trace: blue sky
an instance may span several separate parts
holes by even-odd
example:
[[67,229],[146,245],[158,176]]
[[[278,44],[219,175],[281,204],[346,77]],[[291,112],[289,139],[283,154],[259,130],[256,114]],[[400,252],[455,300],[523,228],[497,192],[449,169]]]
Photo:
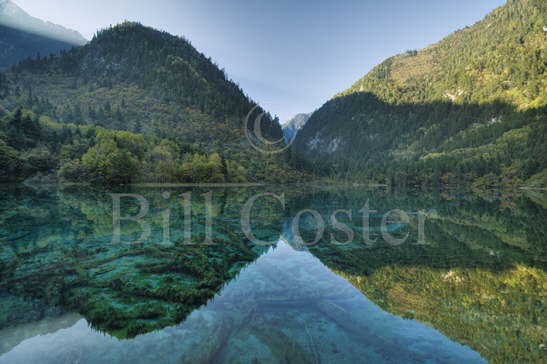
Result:
[[503,5],[504,0],[352,0],[338,1],[317,0],[313,1],[281,0],[272,1],[254,0],[92,0],[11,0],[32,15],[79,31],[89,40],[96,30],[127,20],[132,20],[185,37],[199,50],[211,58],[256,101],[284,121],[299,113],[313,111],[338,92],[344,90],[387,57],[411,49],[420,49],[441,39],[453,31],[474,23],[498,6]]

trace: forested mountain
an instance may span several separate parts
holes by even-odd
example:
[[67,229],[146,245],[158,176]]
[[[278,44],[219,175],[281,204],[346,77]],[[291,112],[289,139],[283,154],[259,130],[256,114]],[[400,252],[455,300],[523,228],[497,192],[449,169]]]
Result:
[[387,59],[347,90],[337,95],[314,114],[296,139],[293,153],[299,156],[298,163],[307,165],[317,171],[362,178],[371,181],[407,184],[464,181],[482,185],[505,183],[522,184],[525,180],[532,184],[547,183],[547,133],[545,59],[547,33],[544,29],[546,4],[539,0],[509,0],[505,5],[496,9],[476,24],[453,33],[441,41],[419,51],[413,50]]
[[311,113],[309,114],[302,113],[296,115],[296,116],[284,124],[282,129],[283,131],[285,142],[288,143],[295,138],[296,134],[304,127],[305,123],[310,119]]
[[0,68],[8,67],[28,57],[36,57],[38,53],[45,57],[51,54],[57,54],[63,49],[69,49],[75,46],[81,46],[87,42],[78,32],[32,17],[15,4],[9,0],[0,0]]
[[[257,117],[264,112],[207,57],[200,53],[186,40],[136,23],[127,22],[99,32],[92,41],[82,47],[62,52],[61,56],[25,60],[0,76],[0,100],[12,113],[5,119],[0,138],[7,147],[23,152],[23,158],[33,153],[42,153],[46,147],[55,156],[46,170],[59,170],[66,179],[115,183],[140,182],[253,182],[288,178],[283,156],[269,155],[253,150],[245,136],[243,121],[252,109]],[[269,114],[265,114],[261,124],[263,136],[271,140],[282,139],[281,126]],[[112,171],[98,171],[108,157],[124,166],[116,171],[127,171],[117,175]],[[28,177],[37,165],[32,163],[26,172],[19,170],[18,176]],[[49,137],[40,139],[30,124],[42,126],[39,130]],[[134,178],[136,170],[141,171],[151,168],[145,177]],[[18,114],[14,111],[21,106],[27,111]],[[228,178],[230,165],[236,176]],[[126,145],[122,139],[132,139]],[[69,152],[66,143],[73,144]],[[183,172],[183,165],[187,165],[187,172]],[[89,152],[96,157],[89,158]]]
[[[255,105],[236,84],[227,79],[226,75],[209,58],[198,52],[187,40],[132,22],[126,22],[112,28],[100,31],[88,45],[63,53],[60,57],[26,60],[14,67],[7,75],[10,92],[4,103],[9,107],[24,105],[37,113],[49,115],[64,123],[86,124],[90,125],[99,124],[108,128],[148,133],[163,136],[174,135],[192,141],[213,139],[212,132],[224,138],[233,136],[234,118],[239,130],[242,119]],[[267,127],[266,134],[277,138],[281,137],[281,130],[278,124],[270,119],[263,124]],[[207,129],[205,123],[209,126],[215,129]]]

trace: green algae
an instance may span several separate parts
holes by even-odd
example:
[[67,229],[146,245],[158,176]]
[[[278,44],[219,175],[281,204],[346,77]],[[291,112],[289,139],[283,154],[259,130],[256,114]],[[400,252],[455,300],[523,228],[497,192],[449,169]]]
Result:
[[[31,218],[27,215],[33,212],[32,219],[59,219],[59,225],[47,225],[46,233],[11,234],[13,243],[7,241],[0,249],[2,259],[0,285],[21,296],[42,299],[49,304],[62,306],[85,316],[92,327],[121,338],[129,338],[178,323],[194,309],[206,303],[220,290],[225,283],[236,276],[239,271],[265,251],[252,246],[241,233],[235,233],[229,225],[237,223],[230,221],[223,229],[219,229],[212,246],[200,246],[204,236],[199,230],[202,218],[195,218],[198,230],[193,237],[194,246],[178,241],[168,247],[152,242],[130,246],[109,244],[112,231],[111,202],[108,195],[77,190],[73,193],[61,190],[54,193],[40,194],[39,201],[45,204],[60,204],[59,209],[43,209],[37,216],[32,207],[18,210],[19,214],[5,216],[14,221]],[[150,204],[165,205],[162,194],[157,191],[146,190]],[[241,209],[244,199],[235,195],[237,202],[232,208]],[[134,225],[122,231],[127,236],[134,234]],[[225,198],[222,206],[214,210],[229,209]],[[70,221],[70,233],[62,221]],[[36,204],[36,197],[32,197],[29,207]],[[128,213],[135,212],[134,206],[128,206]],[[155,224],[160,218],[153,217],[150,223]],[[172,226],[182,226],[175,218]],[[177,199],[171,202],[177,207]],[[14,203],[11,198],[4,202]]]
[[[267,361],[268,356],[317,363],[323,356],[350,349],[341,345],[327,353],[318,342],[317,335],[309,332],[310,320],[319,318],[330,321],[324,330],[365,340],[376,348],[370,355],[380,361],[390,358],[390,344],[379,338],[379,334],[356,322],[367,313],[356,316],[354,307],[345,304],[356,296],[347,288],[341,289],[339,283],[318,282],[311,262],[280,265],[263,262],[252,265],[271,249],[253,244],[238,229],[241,208],[254,191],[225,193],[224,200],[214,208],[221,223],[215,224],[213,245],[201,246],[205,238],[203,217],[194,216],[196,231],[192,236],[193,245],[187,245],[181,235],[169,245],[162,244],[161,228],[154,227],[150,243],[131,245],[111,245],[112,225],[109,200],[101,192],[56,191],[20,194],[16,203],[11,197],[0,203],[17,212],[1,214],[3,220],[0,250],[0,285],[12,295],[81,314],[93,329],[121,339],[145,336],[189,320],[192,312],[232,312],[234,316],[229,320],[218,314],[211,326],[211,340],[180,358],[180,362],[208,362],[236,358],[232,336],[261,348],[265,354],[247,358],[241,362]],[[295,243],[281,223],[304,207],[316,209],[326,217],[336,209],[351,208],[357,211],[368,201],[379,214],[397,208],[409,211],[430,211],[426,226],[427,246],[405,245],[393,248],[381,240],[378,214],[371,217],[371,237],[380,239],[373,247],[363,245],[360,217],[356,212],[350,226],[356,228],[355,241],[347,246],[331,245],[329,240],[332,229],[328,226],[324,241],[313,247],[297,249],[310,252],[329,268],[342,276],[384,309],[406,318],[427,322],[458,342],[466,344],[491,359],[537,358],[541,353],[544,301],[540,294],[545,275],[544,209],[523,197],[494,196],[490,198],[424,195],[380,192],[311,190],[288,193],[287,211],[283,212],[275,202],[257,209],[256,230],[265,233],[264,240],[276,240],[281,234],[290,243]],[[250,266],[258,276],[247,293],[234,302],[218,296]],[[408,234],[411,242],[418,240],[417,223],[404,227],[395,224],[387,230],[399,237]],[[161,191],[150,191],[150,203],[165,208]],[[135,235],[135,226],[129,226],[121,235],[129,242]],[[184,224],[174,212],[173,235]],[[302,311],[293,317],[284,313],[295,307]],[[460,278],[471,282],[472,287],[457,284]],[[290,333],[295,330],[304,330],[300,338]],[[472,301],[465,293],[470,290],[476,293]],[[304,226],[312,236],[314,225]],[[34,211],[41,204],[52,208]],[[509,339],[519,330],[518,340]],[[271,316],[257,313],[272,312]],[[494,286],[483,282],[497,282]]]

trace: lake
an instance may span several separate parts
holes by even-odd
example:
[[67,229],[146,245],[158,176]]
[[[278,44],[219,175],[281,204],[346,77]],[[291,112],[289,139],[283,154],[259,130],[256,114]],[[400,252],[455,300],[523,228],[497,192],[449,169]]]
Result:
[[399,190],[353,186],[153,186],[127,187],[110,190],[78,186],[42,186],[4,185],[0,189],[0,363],[407,363],[474,363],[543,362],[547,353],[546,316],[547,276],[547,193],[539,191],[490,191],[486,192]]

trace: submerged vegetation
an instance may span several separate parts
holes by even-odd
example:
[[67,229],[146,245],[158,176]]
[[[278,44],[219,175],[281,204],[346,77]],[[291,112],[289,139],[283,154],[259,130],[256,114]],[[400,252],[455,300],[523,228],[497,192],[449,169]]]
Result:
[[[296,187],[287,191],[287,208],[285,213],[276,199],[260,199],[253,213],[253,231],[263,241],[285,240],[299,250],[307,250],[333,271],[344,277],[383,309],[406,318],[425,322],[459,343],[467,345],[493,363],[537,361],[543,353],[545,325],[545,222],[547,211],[537,194],[475,196],[459,192],[435,194],[344,188],[302,188]],[[240,213],[248,198],[265,190],[217,190],[212,206],[214,245],[204,245],[206,231],[204,213],[207,209],[200,197],[193,204],[193,245],[187,245],[181,234],[184,224],[176,210],[182,208],[177,192],[167,201],[158,189],[134,189],[124,192],[143,193],[155,213],[146,219],[153,226],[150,241],[137,245],[112,244],[111,198],[100,191],[73,187],[49,191],[20,188],[2,191],[2,236],[0,286],[13,295],[39,300],[66,310],[80,312],[94,328],[120,338],[129,338],[177,324],[214,297],[248,265],[270,248],[251,243],[241,232]],[[287,225],[299,210],[314,209],[326,217],[340,208],[353,209],[352,219],[339,219],[356,231],[353,241],[346,245],[332,244],[331,234],[340,241],[346,240],[343,232],[328,225],[323,240],[309,248],[298,244]],[[409,236],[406,244],[391,246],[385,242],[380,227],[382,215],[396,207],[408,212],[411,217],[409,225],[391,218],[387,232],[398,238]],[[171,242],[163,243],[161,211],[173,207]],[[369,236],[376,243],[365,245],[362,216],[356,212],[368,203],[371,210]],[[128,221],[123,224],[122,241],[134,241],[143,228]],[[302,237],[310,241],[315,237],[315,223],[306,218],[301,218]],[[415,217],[419,210],[425,214],[425,244],[419,242],[419,224]],[[121,204],[124,214],[135,215],[138,211],[130,200]],[[44,221],[59,222],[21,234],[22,225],[41,226]],[[299,277],[302,287],[293,288],[299,292],[314,288],[309,280]],[[261,266],[276,277],[278,266]],[[20,318],[15,315],[3,325],[15,325]],[[276,302],[284,302],[283,295],[276,291]],[[321,310],[335,316],[331,308]],[[261,287],[253,286],[258,295]]]
[[[243,233],[233,228],[239,223],[238,214],[249,192],[241,191],[215,200],[212,213],[216,215],[224,209],[234,220],[217,227],[212,242],[204,246],[204,204],[195,198],[194,208],[194,233],[190,243],[173,235],[173,242],[161,243],[161,232],[154,231],[151,240],[140,244],[112,243],[112,203],[108,194],[85,192],[79,189],[51,192],[33,192],[29,188],[17,191],[23,193],[19,202],[3,196],[2,211],[15,211],[15,213],[0,216],[3,226],[11,226],[0,235],[4,242],[0,251],[0,286],[14,295],[45,301],[48,305],[57,306],[82,314],[93,327],[120,338],[129,338],[179,323],[191,312],[215,296],[225,283],[233,279],[245,266],[258,258],[268,247],[255,246],[244,238]],[[37,226],[44,220],[57,221],[42,232],[33,231],[31,235],[20,236],[18,230],[22,225],[32,222]],[[265,201],[260,206],[261,213],[270,217],[261,228],[279,225],[276,209]],[[146,193],[152,206],[177,208],[178,200],[165,201],[160,192]],[[142,232],[128,221],[122,230],[124,241],[131,241]],[[178,227],[184,225],[180,219],[173,217],[173,231],[180,232]],[[123,204],[124,212],[135,213],[133,204]],[[161,217],[151,217],[150,223],[161,225]],[[63,224],[70,220],[69,229]],[[270,236],[267,240],[276,240]],[[28,203],[31,208],[24,207]]]

